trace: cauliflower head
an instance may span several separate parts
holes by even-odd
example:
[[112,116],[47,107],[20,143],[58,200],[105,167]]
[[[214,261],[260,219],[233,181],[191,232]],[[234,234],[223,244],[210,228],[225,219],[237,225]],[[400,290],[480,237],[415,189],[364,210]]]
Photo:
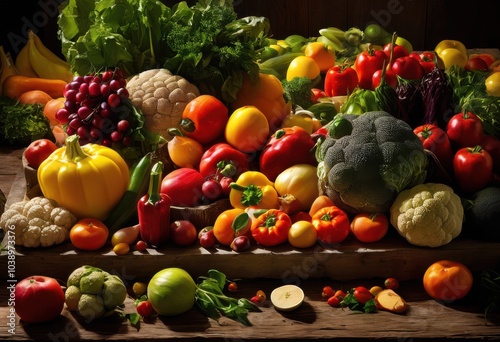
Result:
[[61,207],[54,201],[45,197],[39,196],[31,199],[13,203],[8,210],[4,212],[0,218],[0,226],[5,232],[9,231],[15,235],[15,244],[20,246],[35,248],[40,246],[45,247],[60,244],[69,238],[69,232],[71,228],[75,223],[77,219],[71,212]]
[[329,137],[323,142],[317,155],[319,175],[319,185],[321,192],[329,196],[341,209],[353,214],[364,212],[368,213],[387,212],[398,193],[402,190],[407,189],[424,182],[426,175],[427,157],[421,142],[408,124],[386,112],[376,111],[357,115],[342,114],[346,118],[352,122],[352,132],[337,139]]
[[436,183],[427,183],[425,184],[420,184],[410,189],[405,190],[399,193],[390,209],[390,222],[403,237],[410,243],[418,246],[431,247],[439,247],[447,244],[461,233],[464,214],[464,210],[459,196],[455,194],[452,188],[444,184]]
[[189,101],[200,95],[199,89],[184,78],[178,75],[174,75],[167,69],[161,68],[146,70],[136,75],[129,80],[126,87],[129,93],[132,104],[141,110],[145,119],[144,127],[150,131],[159,134],[168,141],[171,137],[168,132],[169,128],[179,127],[183,111]]

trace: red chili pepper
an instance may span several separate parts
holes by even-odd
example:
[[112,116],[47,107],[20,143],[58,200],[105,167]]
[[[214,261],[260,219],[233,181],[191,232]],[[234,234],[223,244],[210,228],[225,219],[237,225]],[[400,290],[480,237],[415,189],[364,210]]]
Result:
[[342,96],[346,95],[351,94],[358,84],[358,76],[356,70],[350,67],[342,68],[339,66],[334,66],[327,71],[325,78],[324,85],[325,93],[329,96]]
[[374,73],[378,70],[383,68],[384,61],[386,61],[386,55],[383,50],[376,50],[370,49],[360,53],[357,57],[354,64],[356,71],[358,75],[359,87],[365,89],[374,90],[372,83],[372,77]]
[[236,179],[241,173],[249,170],[249,156],[226,143],[222,142],[213,145],[203,153],[199,166],[199,171],[203,177],[210,177],[218,174]]
[[157,162],[152,168],[150,176],[149,190],[147,194],[142,197],[137,203],[138,217],[139,222],[141,239],[153,246],[159,246],[168,240],[170,228],[170,211],[171,201],[168,195],[160,193],[161,180],[163,169],[163,162]]
[[269,209],[258,217],[252,222],[251,231],[253,237],[258,244],[265,246],[275,246],[283,243],[288,240],[288,233],[292,223],[291,218],[284,211],[276,209]]
[[346,212],[336,206],[329,206],[319,209],[312,217],[312,224],[316,229],[319,240],[325,243],[330,244],[340,243],[346,239],[350,230],[350,222]]
[[315,142],[312,136],[304,129],[298,126],[293,126],[280,129],[274,133],[262,151],[259,160],[259,168],[260,172],[267,176],[270,181],[274,181],[279,174],[287,168],[296,164],[307,164],[317,166],[317,161],[314,155],[313,149]]

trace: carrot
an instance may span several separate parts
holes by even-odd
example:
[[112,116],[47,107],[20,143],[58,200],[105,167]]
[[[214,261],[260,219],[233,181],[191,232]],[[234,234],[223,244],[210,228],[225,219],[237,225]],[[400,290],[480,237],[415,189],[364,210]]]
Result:
[[12,99],[17,99],[24,93],[31,90],[40,90],[46,92],[50,97],[55,98],[62,97],[67,82],[61,80],[30,77],[19,75],[11,75],[4,80],[3,87],[3,94]]
[[18,98],[19,102],[23,104],[33,104],[38,103],[44,105],[45,105],[50,101],[54,99],[51,96],[45,92],[41,90],[29,90],[29,91],[22,93]]

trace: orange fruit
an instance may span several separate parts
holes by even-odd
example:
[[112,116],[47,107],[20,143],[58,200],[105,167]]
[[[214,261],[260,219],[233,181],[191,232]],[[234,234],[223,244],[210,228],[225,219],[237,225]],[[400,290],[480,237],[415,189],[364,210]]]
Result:
[[317,64],[321,72],[325,72],[329,69],[335,65],[335,52],[332,47],[325,44],[321,42],[311,42],[306,45],[304,51],[304,55],[313,59]]

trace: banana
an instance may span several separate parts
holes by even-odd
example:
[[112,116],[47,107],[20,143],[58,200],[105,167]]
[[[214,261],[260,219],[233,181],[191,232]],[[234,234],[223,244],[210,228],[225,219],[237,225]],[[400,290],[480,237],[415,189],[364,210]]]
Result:
[[56,56],[60,61],[47,57],[47,53],[48,49],[43,50],[45,54],[41,52],[36,44],[36,35],[30,31],[28,42],[29,47],[28,49],[30,62],[34,70],[40,78],[55,79],[60,79],[64,81],[69,82],[73,79],[73,75],[70,71],[69,64],[63,61]]
[[328,27],[319,30],[319,33],[324,36],[333,41],[339,40],[337,41],[343,42],[345,39],[345,31],[335,27]]
[[38,77],[38,75],[34,70],[31,64],[29,56],[29,46],[27,43],[20,51],[17,56],[15,61],[15,65],[18,70],[20,75],[30,77]]
[[30,32],[30,33],[33,37],[34,42],[36,47],[39,52],[54,63],[59,64],[68,68],[68,70],[71,66],[69,63],[59,57],[46,47],[40,39],[38,35],[37,36],[34,32]]
[[1,64],[0,77],[0,94],[4,95],[3,94],[3,90],[2,86],[6,78],[12,75],[18,75],[18,72],[13,62],[12,63],[12,58],[9,58],[9,54],[6,54],[4,49],[3,46],[0,46],[0,60]]
[[324,43],[324,44],[329,46],[335,51],[340,51],[344,48],[343,47],[342,43],[338,44],[338,43],[332,41],[326,37],[321,35],[317,37],[316,41]]

